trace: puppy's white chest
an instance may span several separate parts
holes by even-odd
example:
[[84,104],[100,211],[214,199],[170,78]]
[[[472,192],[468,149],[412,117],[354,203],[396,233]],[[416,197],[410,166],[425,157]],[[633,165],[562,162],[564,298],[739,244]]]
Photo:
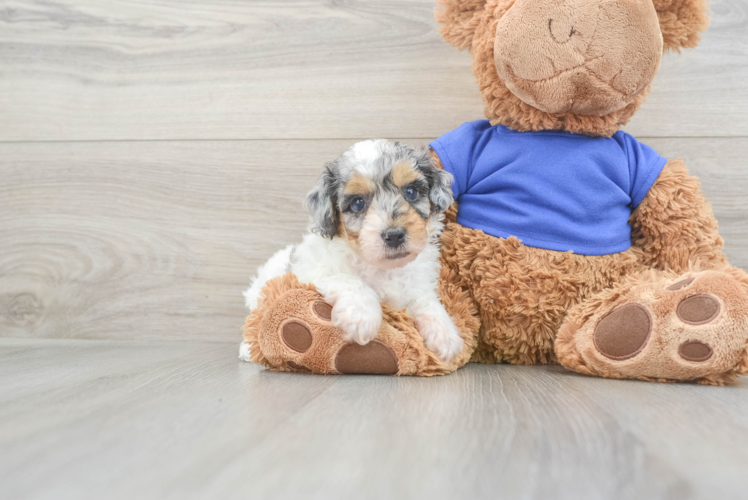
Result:
[[[418,264],[414,262],[410,265],[404,268],[395,270],[383,270],[370,268],[361,270],[360,276],[364,281],[379,297],[381,301],[386,303],[397,309],[403,309],[409,307],[416,298],[413,294],[417,294],[419,289],[423,287],[424,282],[414,283],[415,274],[424,274],[417,272]],[[424,278],[428,284],[430,276],[421,276],[419,280]]]
[[385,302],[397,309],[407,308],[411,301],[410,292],[406,284],[399,280],[389,277],[380,282],[370,285],[384,303]]

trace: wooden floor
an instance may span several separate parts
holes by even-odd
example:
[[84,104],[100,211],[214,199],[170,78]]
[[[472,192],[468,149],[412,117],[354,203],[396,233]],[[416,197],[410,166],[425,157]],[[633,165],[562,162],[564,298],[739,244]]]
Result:
[[[236,350],[245,313],[241,293],[254,269],[280,247],[298,240],[306,220],[299,203],[323,165],[360,138],[385,137],[421,145],[469,120],[482,118],[483,106],[470,69],[470,57],[441,41],[433,17],[434,0],[151,0],[8,0],[0,3],[0,500],[116,498],[622,498],[746,498],[748,489],[748,381],[727,389],[586,379],[552,367],[470,366],[448,377],[426,380],[367,377],[320,377],[269,373],[237,361]],[[714,0],[711,28],[698,49],[666,55],[646,104],[625,129],[669,158],[683,157],[711,201],[732,263],[748,267],[748,0]]]
[[598,499],[745,499],[748,475],[748,383],[726,388],[605,380],[573,374],[558,367],[469,366],[450,376],[428,379],[358,376],[338,377],[271,373],[237,361],[235,343],[4,339],[0,343],[0,498],[83,498],[132,499],[196,498],[445,499],[521,498]]

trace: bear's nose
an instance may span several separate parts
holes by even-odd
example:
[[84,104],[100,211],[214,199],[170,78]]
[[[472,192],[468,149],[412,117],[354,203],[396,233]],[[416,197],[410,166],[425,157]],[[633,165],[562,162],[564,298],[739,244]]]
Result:
[[401,227],[390,227],[382,233],[382,237],[387,247],[392,248],[396,248],[402,245],[405,239],[407,232],[405,228]]

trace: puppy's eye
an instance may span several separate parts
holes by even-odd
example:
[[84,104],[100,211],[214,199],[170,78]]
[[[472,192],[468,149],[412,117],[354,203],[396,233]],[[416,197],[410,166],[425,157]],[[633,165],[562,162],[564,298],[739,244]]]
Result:
[[365,209],[366,205],[366,203],[364,199],[360,197],[359,197],[355,199],[354,199],[350,206],[352,211],[355,212],[360,212]]
[[409,201],[414,201],[418,198],[419,194],[417,190],[414,187],[410,186],[405,189],[404,194],[405,199]]

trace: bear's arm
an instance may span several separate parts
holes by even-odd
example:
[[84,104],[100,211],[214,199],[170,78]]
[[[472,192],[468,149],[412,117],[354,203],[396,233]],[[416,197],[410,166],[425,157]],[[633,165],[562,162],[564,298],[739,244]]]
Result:
[[633,212],[629,221],[632,228],[632,244],[644,252],[644,265],[658,269],[671,269],[679,273],[686,272],[689,268],[698,269],[714,269],[724,266],[727,261],[722,251],[723,241],[718,232],[718,225],[709,203],[702,192],[697,178],[688,174],[687,168],[681,158],[667,163],[641,203]]

